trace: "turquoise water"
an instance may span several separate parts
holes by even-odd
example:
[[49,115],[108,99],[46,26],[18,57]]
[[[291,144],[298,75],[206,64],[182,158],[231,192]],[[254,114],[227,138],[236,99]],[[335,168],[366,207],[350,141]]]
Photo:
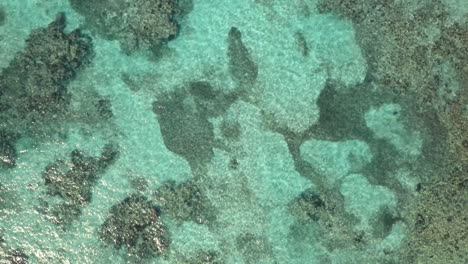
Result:
[[[178,0],[117,0],[113,1],[5,0],[0,3],[0,211],[0,263],[312,263],[464,263],[468,256],[466,236],[452,235],[451,224],[466,227],[466,213],[458,209],[466,204],[466,157],[468,142],[468,77],[468,6],[464,0],[436,3],[432,1],[390,1],[380,4],[370,1],[308,0]],[[445,211],[439,213],[441,204],[431,204],[433,193],[442,185],[452,190]]]

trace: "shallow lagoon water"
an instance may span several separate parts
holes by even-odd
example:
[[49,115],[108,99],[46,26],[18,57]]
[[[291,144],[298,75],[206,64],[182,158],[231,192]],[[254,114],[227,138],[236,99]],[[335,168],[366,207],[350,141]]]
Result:
[[460,210],[466,203],[467,100],[468,10],[462,1],[407,3],[398,0],[377,5],[372,0],[353,4],[337,0],[255,0],[221,1],[185,0],[85,1],[7,0],[0,3],[0,213],[0,263],[344,263],[464,263],[467,259],[466,210]]

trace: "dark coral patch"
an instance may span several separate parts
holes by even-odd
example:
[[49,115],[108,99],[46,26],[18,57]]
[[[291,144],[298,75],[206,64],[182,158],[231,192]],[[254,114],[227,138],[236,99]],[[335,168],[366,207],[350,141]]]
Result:
[[209,162],[213,155],[213,148],[216,144],[212,124],[209,120],[209,118],[221,116],[238,98],[235,93],[224,93],[220,90],[215,88],[209,83],[205,81],[193,81],[186,86],[163,96],[153,103],[153,111],[157,116],[164,142],[168,149],[186,159],[193,168],[203,165]]
[[244,234],[240,234],[236,239],[236,247],[242,254],[247,263],[269,262],[266,260],[272,260],[274,259],[271,245],[269,243],[267,238],[265,237],[250,233],[246,233]]
[[8,67],[4,69],[0,75],[0,161],[0,167],[14,167],[15,152],[14,145],[17,139],[23,135],[34,136],[41,134],[49,134],[40,132],[51,124],[65,115],[70,99],[66,87],[80,69],[91,60],[93,52],[91,39],[77,30],[68,33],[64,33],[65,25],[65,18],[63,14],[58,14],[56,20],[49,24],[47,28],[40,28],[33,30],[26,41],[26,48],[17,54]]
[[226,263],[219,252],[211,250],[199,250],[201,251],[197,251],[195,255],[190,257],[186,256],[176,256],[174,263],[193,264],[222,264]]
[[10,250],[7,254],[6,260],[7,260],[12,264],[27,264],[29,259],[29,255],[28,257],[22,250],[18,249],[13,249],[15,250]]
[[207,118],[212,117],[217,117],[225,113],[232,103],[237,100],[237,95],[234,93],[224,93],[219,90],[215,90],[213,86],[209,83],[205,81],[195,81],[190,83],[188,88],[189,92],[193,97],[196,104],[196,108],[199,113],[203,116]]
[[6,20],[6,12],[4,8],[2,7],[0,7],[0,26],[4,25]]
[[108,217],[102,225],[99,231],[99,236],[105,243],[114,247],[117,249],[126,248],[131,254],[146,258],[164,253],[168,248],[170,244],[169,234],[165,226],[159,217],[159,212],[155,205],[144,196],[136,194],[132,194],[118,204],[115,205],[110,209]]
[[155,191],[153,195],[157,204],[161,209],[162,213],[167,215],[178,221],[192,221],[201,224],[208,224],[212,222],[216,219],[216,215],[208,199],[202,190],[194,182],[190,180],[177,185],[174,181],[167,182]]
[[176,93],[171,96],[157,101],[153,103],[153,110],[157,115],[164,142],[168,149],[186,159],[192,167],[198,164],[203,164],[209,162],[213,155],[212,149],[214,141],[213,125],[191,105],[184,100],[190,100],[185,93]]
[[11,264],[25,264],[30,263],[29,260],[29,256],[25,253],[23,249],[10,247],[5,239],[0,235],[0,263]]
[[293,204],[292,208],[296,207],[300,210],[293,210],[293,214],[300,220],[318,221],[320,216],[324,211],[328,209],[325,203],[317,193],[312,191],[311,189],[307,189],[307,190],[300,194],[300,196],[295,199],[292,204]]
[[85,17],[88,24],[93,29],[106,38],[112,40],[118,40],[125,52],[130,53],[145,46],[150,48],[159,45],[163,42],[175,36],[178,31],[178,26],[173,19],[177,11],[177,1],[169,0],[137,0],[133,1],[125,0],[105,0],[101,1],[87,0],[70,0],[72,7],[79,13]]
[[70,162],[60,159],[46,167],[42,175],[49,195],[60,197],[63,202],[54,205],[49,208],[49,204],[45,202],[43,211],[53,216],[53,222],[59,225],[64,225],[69,224],[81,214],[81,208],[89,203],[92,197],[92,189],[98,179],[104,172],[117,158],[118,152],[115,145],[109,144],[104,147],[101,157],[91,157],[76,149],[70,154],[71,158]]
[[92,53],[92,40],[77,29],[68,34],[64,32],[65,26],[65,18],[63,14],[59,14],[54,22],[50,23],[47,28],[41,28],[33,30],[26,42],[27,46],[10,64],[0,75],[1,101],[15,111],[16,115],[22,118],[29,117],[39,119],[46,114],[57,114],[64,109],[68,101],[66,86],[75,76],[78,69],[90,60]]
[[3,168],[11,168],[15,167],[16,163],[17,154],[16,149],[14,145],[15,140],[16,142],[16,137],[11,134],[7,132],[3,131],[0,130],[0,169]]
[[228,46],[229,68],[230,72],[233,79],[242,85],[252,85],[256,79],[258,74],[258,67],[242,40],[242,35],[238,28],[232,27],[228,34]]
[[[466,19],[455,24],[445,1],[427,1],[402,5],[389,1],[368,1],[320,0],[317,7],[320,12],[334,12],[351,20],[356,31],[356,37],[368,65],[368,79],[373,82],[375,87],[382,87],[394,94],[395,98],[406,103],[401,105],[411,110],[413,118],[406,125],[424,133],[423,153],[413,164],[404,164],[421,183],[415,188],[418,193],[417,202],[410,198],[413,194],[402,188],[393,175],[396,170],[395,157],[396,152],[381,144],[370,144],[375,155],[372,163],[365,170],[365,174],[373,176],[379,184],[383,184],[397,190],[400,197],[401,216],[410,228],[405,246],[401,248],[401,263],[459,263],[466,262],[466,247],[458,246],[466,243],[466,232],[460,231],[466,224],[466,210],[460,209],[466,206],[466,156],[466,149],[463,144],[467,134],[466,111],[467,85],[466,78],[468,70],[466,64],[468,53]],[[392,223],[396,220],[393,215],[383,212],[380,223],[377,227],[377,236],[383,236],[388,233]],[[433,34],[427,32],[438,32]]]

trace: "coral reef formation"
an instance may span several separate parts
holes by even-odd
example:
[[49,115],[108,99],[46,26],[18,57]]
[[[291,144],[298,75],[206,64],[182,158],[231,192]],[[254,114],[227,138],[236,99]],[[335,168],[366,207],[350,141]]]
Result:
[[5,240],[1,235],[0,238],[0,263],[13,264],[26,264],[30,263],[29,260],[29,256],[21,249],[16,248],[12,248],[6,245]]
[[106,0],[102,1],[84,0],[70,0],[72,7],[86,18],[87,23],[95,30],[104,37],[111,40],[119,40],[124,51],[130,53],[143,47],[154,47],[173,37],[177,34],[178,27],[174,20],[174,16],[177,11],[177,1],[171,0],[138,0],[134,1],[126,0]]
[[113,206],[109,212],[109,216],[102,225],[99,231],[100,238],[107,244],[119,249],[123,247],[127,249],[130,253],[140,257],[147,258],[164,253],[168,248],[170,244],[169,234],[165,226],[159,217],[159,211],[153,203],[144,196],[136,194],[132,194],[118,204]]
[[89,157],[79,150],[75,150],[70,154],[71,158],[70,162],[60,159],[46,167],[42,175],[49,195],[60,197],[63,202],[49,206],[45,201],[45,208],[41,209],[45,213],[52,216],[51,221],[58,225],[65,226],[75,220],[81,213],[81,208],[87,205],[92,200],[92,189],[101,174],[116,160],[118,153],[116,146],[112,144],[104,146],[101,157]]
[[37,122],[45,116],[57,115],[66,107],[68,100],[66,86],[76,75],[76,71],[90,60],[92,53],[92,44],[90,38],[82,34],[79,30],[75,30],[68,34],[64,32],[65,26],[65,18],[63,14],[58,14],[56,20],[46,28],[40,28],[33,31],[27,41],[27,47],[10,62],[8,68],[4,69],[0,77],[1,96],[2,114],[1,118],[7,118],[6,123],[13,123],[12,116]]
[[458,227],[466,225],[467,215],[461,208],[466,205],[466,198],[467,151],[466,136],[468,132],[468,120],[466,116],[466,104],[468,96],[468,69],[465,62],[468,58],[468,32],[466,19],[454,19],[449,3],[433,1],[407,3],[403,1],[363,1],[323,0],[317,5],[320,12],[333,12],[349,19],[354,23],[358,41],[369,66],[368,81],[373,86],[388,90],[401,100],[405,108],[413,112],[412,126],[426,127],[425,140],[421,150],[425,159],[418,159],[419,166],[415,166],[411,173],[417,176],[422,182],[415,187],[419,193],[416,198],[410,198],[405,194],[405,203],[415,210],[402,210],[402,217],[410,226],[408,237],[401,253],[407,263],[461,263],[466,261],[468,238]]
[[174,182],[166,182],[153,193],[155,202],[160,208],[162,213],[171,217],[179,221],[192,221],[201,224],[208,224],[212,222],[216,219],[216,215],[210,207],[210,202],[206,196],[193,180],[189,180],[178,185]]
[[198,251],[195,256],[190,257],[186,257],[184,256],[176,258],[174,261],[175,264],[222,264],[226,263],[221,257],[219,252],[208,250],[210,251],[201,250],[203,251]]
[[14,145],[12,143],[16,141],[16,137],[10,133],[5,131],[0,131],[0,169],[3,168],[11,168],[15,167],[16,163],[17,153]]
[[236,242],[237,249],[243,254],[246,263],[259,263],[272,261],[272,250],[267,238],[255,234],[249,233],[244,233],[246,234],[241,234],[237,237]]
[[[69,259],[75,245],[102,243],[109,247],[94,251],[92,263],[102,257],[111,262],[147,263],[159,258],[171,263],[369,263],[463,263],[468,253],[468,237],[464,229],[467,223],[468,121],[468,20],[462,16],[453,19],[453,1],[275,0],[242,0],[225,3],[184,0],[69,0],[77,22],[84,18],[84,28],[99,36],[95,68],[76,78],[78,73],[93,57],[93,44],[90,37],[77,30],[66,31],[64,15],[60,14],[48,27],[34,30],[26,41],[26,46],[0,74],[0,173],[15,176],[0,182],[0,211],[12,229],[7,236],[19,238],[11,249],[0,236],[0,263],[32,263],[44,252],[63,254],[63,261],[87,262],[83,258]],[[120,139],[119,146],[107,143],[100,154],[91,154],[76,145],[83,143],[95,148],[101,141],[83,142],[83,137],[94,133],[77,121],[81,117],[94,124],[115,121],[117,129],[101,133]],[[41,237],[30,239],[16,229],[37,231],[44,223],[56,236],[43,232],[58,249],[45,251]],[[57,140],[66,150],[37,140],[46,128],[54,126]],[[0,7],[0,30],[12,27],[13,13]],[[41,176],[44,184],[22,182],[32,174]],[[44,216],[35,223],[27,213],[37,209]],[[121,160],[105,179],[99,180],[120,155]],[[98,88],[106,97],[84,90],[87,85]],[[179,22],[184,22],[180,38],[165,45],[179,34]],[[84,229],[91,234],[77,236],[73,231]],[[128,191],[132,187],[136,192],[123,199]],[[67,130],[78,130],[78,139]],[[102,207],[110,211],[88,210]]]
[[4,69],[0,75],[0,167],[13,167],[15,163],[15,155],[14,143],[22,136],[38,136],[43,128],[48,127],[54,121],[60,120],[64,115],[69,104],[70,100],[66,87],[75,77],[77,72],[85,65],[89,63],[93,53],[93,46],[89,37],[76,30],[65,34],[65,18],[64,14],[58,14],[56,20],[49,24],[47,28],[40,28],[33,30],[27,40],[25,49],[16,55],[7,68]]

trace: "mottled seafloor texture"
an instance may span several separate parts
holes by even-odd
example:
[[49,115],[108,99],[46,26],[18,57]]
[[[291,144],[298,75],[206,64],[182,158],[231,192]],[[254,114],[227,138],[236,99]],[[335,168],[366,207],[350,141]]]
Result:
[[333,0],[2,0],[0,6],[0,264],[110,264],[131,263],[202,264],[375,264],[468,264],[468,1]]

